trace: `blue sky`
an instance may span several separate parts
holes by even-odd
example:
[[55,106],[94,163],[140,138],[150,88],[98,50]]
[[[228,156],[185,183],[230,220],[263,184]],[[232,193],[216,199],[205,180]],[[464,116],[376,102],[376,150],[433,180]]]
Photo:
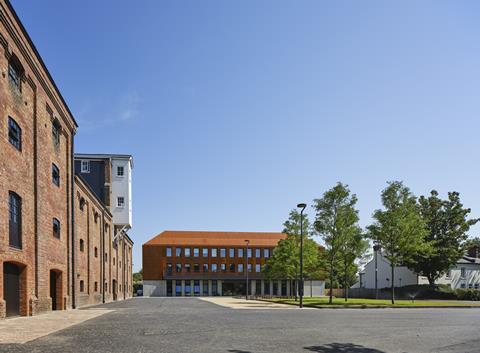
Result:
[[[165,229],[192,230],[279,231],[289,212],[299,201],[310,203],[338,181],[346,182],[358,196],[362,226],[368,224],[373,210],[380,207],[380,192],[389,180],[403,180],[418,196],[436,188],[444,197],[447,191],[458,190],[465,205],[472,208],[472,216],[480,217],[479,117],[480,49],[479,3],[474,1],[344,1],[138,1],[114,0],[77,2],[54,0],[43,2],[13,0],[13,4],[80,125],[76,138],[76,152],[127,153],[134,155],[133,195],[134,227],[130,233],[135,242],[134,269],[141,269],[141,244]],[[478,226],[470,232],[478,236]]]

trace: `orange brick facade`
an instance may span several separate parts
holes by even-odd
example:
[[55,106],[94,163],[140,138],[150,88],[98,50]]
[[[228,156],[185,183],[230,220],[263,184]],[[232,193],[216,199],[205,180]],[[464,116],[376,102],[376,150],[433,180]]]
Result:
[[[133,243],[128,239],[122,239],[114,249],[113,241],[114,231],[110,215],[84,184],[73,176],[73,148],[77,125],[69,109],[24,28],[7,0],[0,0],[0,318],[7,316],[6,297],[11,296],[13,283],[13,292],[18,293],[18,315],[33,315],[54,309],[60,310],[114,299],[115,288],[118,300],[131,296],[131,254]],[[21,205],[19,210],[21,246],[13,246],[10,238],[11,198],[12,193],[17,197]],[[21,146],[12,145],[11,120],[21,129]],[[102,263],[101,246],[102,228],[105,224],[105,250],[108,255],[106,264]],[[81,212],[79,204],[80,197],[88,204]],[[100,215],[101,221],[94,222],[95,211]],[[84,240],[84,251],[80,250],[79,238]],[[53,169],[58,170],[58,182],[53,176]],[[19,76],[10,74],[13,66]],[[80,292],[80,281],[83,281],[84,290]],[[95,246],[98,250],[98,259],[94,255]],[[100,284],[105,278],[105,285]]]

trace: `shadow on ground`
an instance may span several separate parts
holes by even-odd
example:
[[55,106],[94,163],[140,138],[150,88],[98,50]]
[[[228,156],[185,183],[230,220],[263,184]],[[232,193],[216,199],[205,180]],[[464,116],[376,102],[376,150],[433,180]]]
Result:
[[338,353],[336,352],[345,353],[384,353],[386,352],[375,349],[366,347],[361,345],[357,345],[352,343],[331,343],[323,345],[316,346],[304,347],[305,350],[313,352],[328,353]]

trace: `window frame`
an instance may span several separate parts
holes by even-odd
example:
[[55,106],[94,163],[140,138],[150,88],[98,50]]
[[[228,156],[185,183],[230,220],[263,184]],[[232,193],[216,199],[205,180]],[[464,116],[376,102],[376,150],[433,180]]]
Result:
[[[125,172],[124,174],[125,171],[124,168],[125,170],[124,166],[117,166],[116,176],[119,177],[123,177],[125,176]],[[121,175],[119,172],[121,169]]]
[[52,163],[52,183],[58,187],[60,187],[60,170],[58,167],[55,163]]
[[[8,135],[9,143],[19,151],[22,151],[22,130],[20,126],[17,121],[10,116],[8,116]],[[15,135],[12,135],[11,131],[15,131]]]
[[[8,209],[9,213],[9,246],[18,249],[22,249],[22,198],[16,193],[12,191],[9,191],[9,205]],[[12,241],[16,235],[16,244]],[[12,228],[12,224],[16,224],[15,228]]]
[[80,171],[82,173],[90,173],[91,170],[90,165],[90,160],[81,160],[80,163],[81,164]]
[[[56,218],[54,217],[52,220],[52,233],[53,237],[58,238],[56,239],[61,239],[61,225],[60,221]],[[57,230],[55,229],[56,227],[57,229]]]
[[[125,208],[125,197],[123,196],[117,196],[117,208]],[[120,203],[120,200],[122,200],[122,203]]]

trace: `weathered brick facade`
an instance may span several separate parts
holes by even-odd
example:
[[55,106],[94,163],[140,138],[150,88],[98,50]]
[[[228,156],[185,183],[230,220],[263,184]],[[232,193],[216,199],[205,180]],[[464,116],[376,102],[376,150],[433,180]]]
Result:
[[[124,282],[128,282],[127,289],[131,286],[131,252],[133,244],[129,238],[121,241],[121,248],[114,249],[112,243],[114,229],[111,223],[111,216],[80,179],[74,178],[73,167],[73,143],[77,125],[69,109],[20,21],[7,0],[0,0],[0,318],[7,316],[5,297],[13,292],[6,289],[5,284],[18,286],[18,314],[31,315],[54,309],[61,310],[86,304],[91,304],[113,299],[113,279],[125,289]],[[13,246],[10,238],[11,194],[19,198],[20,245]],[[12,143],[11,120],[21,129],[20,147]],[[105,229],[105,251],[108,255],[107,263],[103,264],[102,255],[104,249],[101,243],[103,225]],[[127,247],[126,256],[129,260],[126,267],[122,260],[122,269],[116,260],[124,257],[123,246]],[[103,272],[107,288],[104,299],[101,284]],[[80,210],[79,198],[85,199],[84,211]],[[84,251],[80,250],[79,238],[84,240]],[[80,281],[83,281],[84,290],[80,292]],[[95,246],[98,250],[98,257],[94,257]],[[122,293],[117,299],[130,296]],[[95,223],[95,211],[100,215]],[[112,256],[116,258],[114,266]],[[54,170],[59,172],[54,177]],[[124,269],[127,275],[122,276]]]

